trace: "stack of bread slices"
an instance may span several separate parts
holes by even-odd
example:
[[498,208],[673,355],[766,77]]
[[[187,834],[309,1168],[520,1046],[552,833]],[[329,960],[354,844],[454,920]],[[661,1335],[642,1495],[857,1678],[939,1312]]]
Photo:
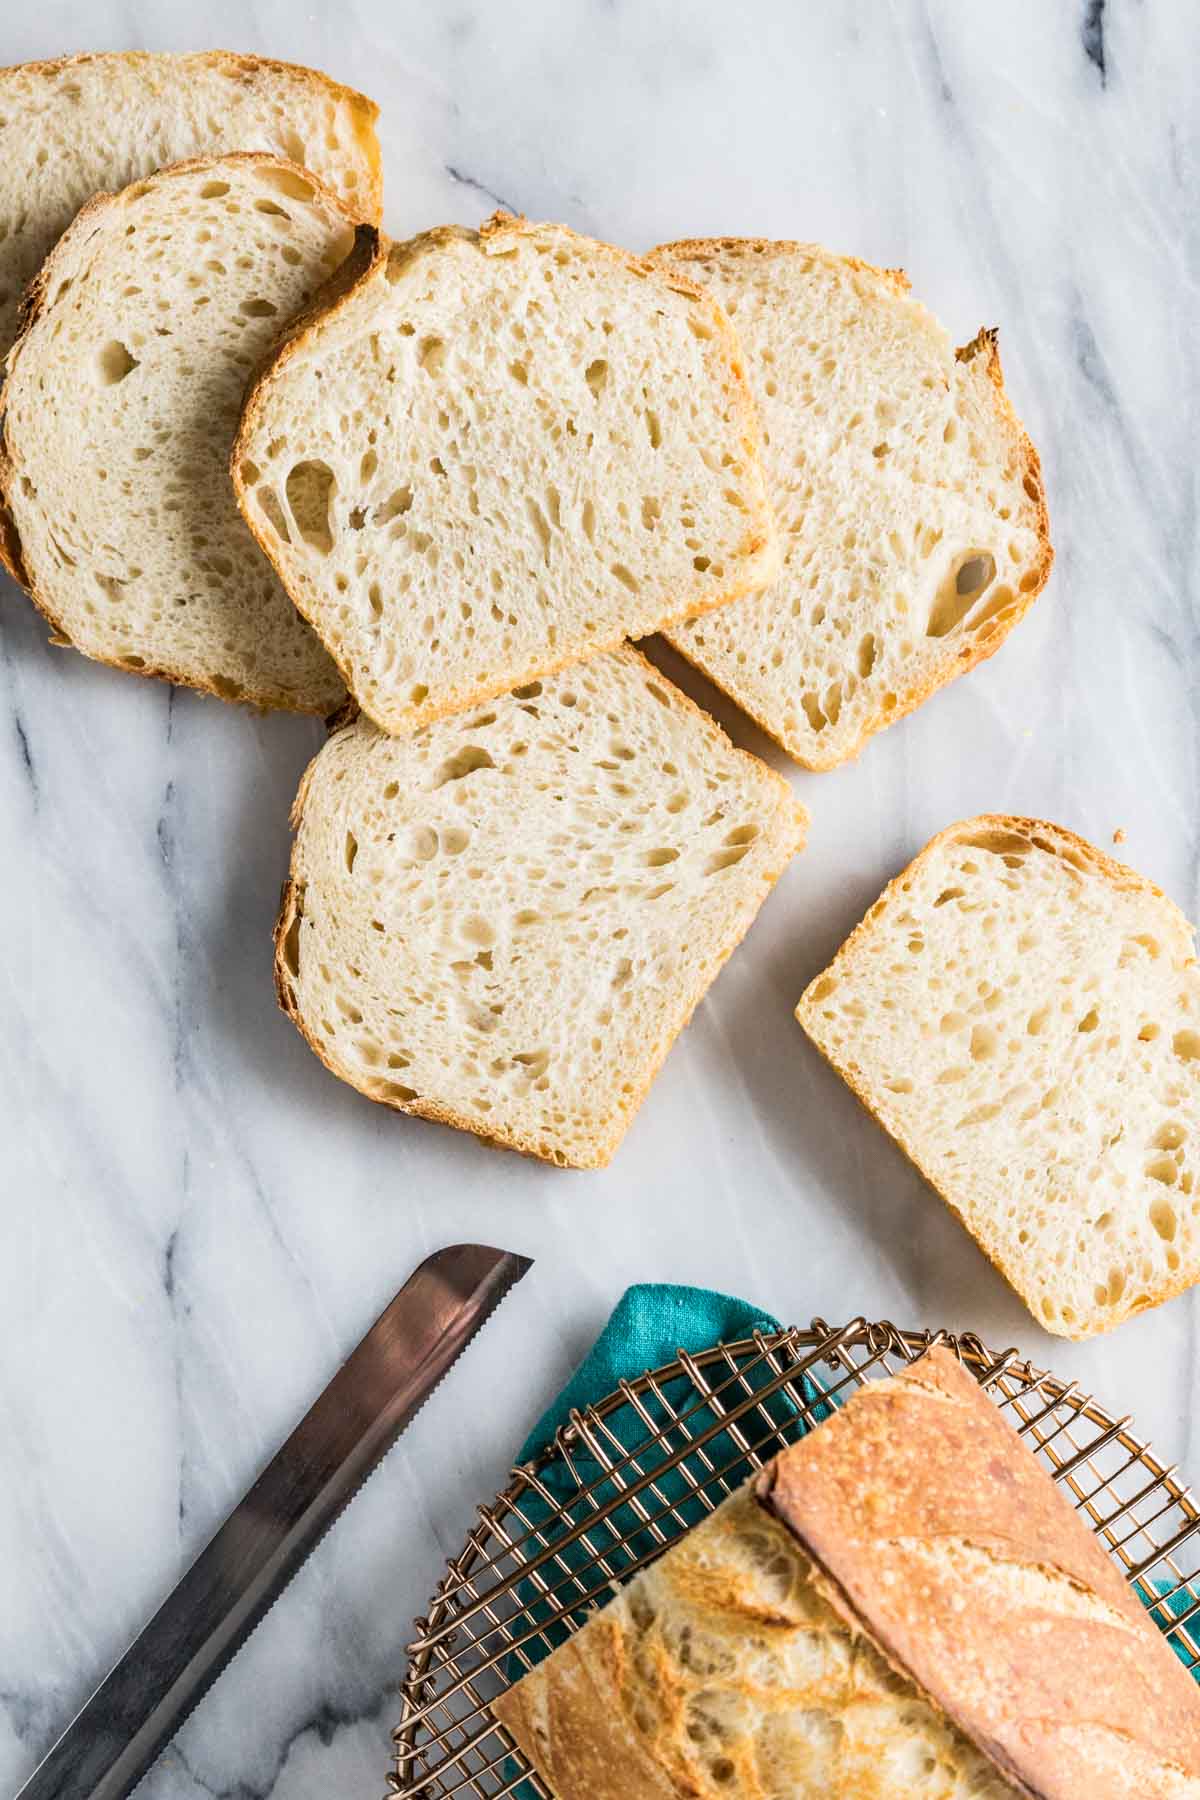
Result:
[[[330,736],[302,779],[274,957],[279,1001],[330,1069],[372,1098],[565,1166],[607,1162],[672,1043],[804,838],[808,817],[779,773],[741,750],[634,645],[659,631],[806,769],[828,770],[998,646],[1044,586],[1052,559],[1038,457],[1006,398],[993,331],[956,350],[899,274],[798,242],[676,241],[643,256],[501,212],[474,231],[439,227],[399,244],[383,235],[374,104],[312,70],[220,53],[82,57],[0,71],[8,160],[0,175],[0,556],[63,643],[101,662],[240,702],[327,716]],[[1072,1793],[1192,1792],[1200,1768],[1193,1692],[1101,1553],[960,1371],[936,1353],[884,1392],[859,1397],[624,1594],[496,1707],[514,1742],[560,1795],[807,1792]],[[1084,1337],[1200,1279],[1200,995],[1190,927],[1156,889],[1057,826],[991,815],[947,829],[896,880],[799,1004],[804,1029],[931,1179],[1048,1329]],[[998,1686],[983,1617],[1009,1616]]]
[[[331,737],[302,780],[275,956],[279,1000],[330,1069],[371,1097],[564,1165],[596,1167],[609,1159],[667,1051],[805,836],[806,815],[779,774],[732,744],[632,643],[660,631],[802,765],[827,770],[998,646],[1045,584],[1052,556],[1038,458],[1004,394],[994,331],[957,350],[898,274],[797,242],[675,241],[642,256],[509,214],[392,243],[383,233],[374,104],[309,69],[217,53],[83,57],[0,72],[12,159],[0,178],[0,337],[3,349],[0,554],[64,643],[119,668],[187,684],[224,699],[331,716]],[[1200,1260],[1184,1146],[1196,1111],[1191,944],[1137,961],[1122,944],[1174,945],[1178,926],[1111,936],[1124,986],[1171,1049],[1138,1052],[1160,1121],[1149,1148],[1126,1139],[1119,1031],[1089,1038],[1098,936],[1054,925],[1122,874],[1022,822],[969,829],[927,864],[920,893],[950,872],[927,920],[909,883],[804,1000],[803,1024],[933,1178],[1051,1329],[1085,1333],[1196,1279]],[[1069,1048],[1024,1045],[1058,1004],[1034,1005],[1032,950],[1011,982],[975,975],[1013,919],[1041,905],[1041,942],[1082,1014]],[[1061,1112],[1085,1107],[1089,1130],[1048,1182],[1035,1173]],[[942,986],[910,961],[936,940],[956,974]]]

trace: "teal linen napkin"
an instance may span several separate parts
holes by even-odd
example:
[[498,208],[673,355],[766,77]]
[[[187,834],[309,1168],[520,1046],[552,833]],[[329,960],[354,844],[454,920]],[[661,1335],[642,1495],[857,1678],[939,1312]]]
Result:
[[[646,1504],[656,1516],[657,1531],[630,1504],[623,1504],[573,1543],[562,1547],[551,1574],[560,1604],[548,1607],[530,1581],[519,1589],[530,1622],[541,1634],[524,1645],[526,1657],[535,1664],[570,1633],[558,1615],[564,1605],[575,1620],[611,1596],[612,1588],[595,1563],[599,1554],[617,1578],[661,1544],[702,1519],[710,1509],[695,1491],[703,1483],[712,1495],[711,1471],[741,1462],[741,1451],[727,1432],[717,1432],[706,1446],[707,1467],[698,1455],[687,1456],[680,1467],[664,1468],[681,1441],[676,1431],[663,1443],[649,1443],[647,1423],[634,1406],[624,1403],[606,1416],[602,1448],[615,1461],[623,1451],[636,1451],[642,1472],[654,1477],[658,1497],[646,1495]],[[642,1283],[627,1290],[582,1364],[531,1430],[517,1458],[522,1464],[539,1458],[575,1410],[583,1410],[644,1373],[674,1360],[682,1350],[693,1355],[761,1331],[770,1335],[781,1328],[772,1316],[736,1298],[704,1289]],[[520,1515],[534,1528],[558,1514],[567,1526],[588,1523],[596,1507],[618,1496],[619,1486],[605,1479],[605,1465],[581,1443],[572,1447],[570,1464],[557,1457],[538,1473],[543,1492],[523,1496]],[[664,1383],[663,1398],[672,1410],[687,1410],[693,1437],[718,1421],[718,1414],[704,1405],[686,1376]],[[791,1398],[776,1392],[762,1402],[772,1425],[783,1426],[798,1416]],[[805,1381],[804,1402],[823,1418],[819,1387]],[[768,1384],[772,1373],[764,1364],[749,1377],[755,1388]],[[591,1501],[580,1499],[580,1489],[600,1483]],[[523,1672],[516,1657],[507,1665],[510,1680]],[[656,1417],[660,1410],[652,1395],[644,1402]]]
[[[675,1358],[681,1351],[694,1355],[718,1345],[750,1336],[757,1329],[769,1334],[781,1330],[778,1320],[737,1298],[710,1290],[665,1284],[640,1284],[628,1288],[584,1361],[531,1430],[519,1454],[519,1462],[531,1460],[546,1450],[558,1429],[567,1423],[572,1410],[582,1410],[617,1389],[622,1380],[631,1380]],[[645,1426],[628,1418],[618,1422],[618,1433],[628,1448],[644,1436]]]

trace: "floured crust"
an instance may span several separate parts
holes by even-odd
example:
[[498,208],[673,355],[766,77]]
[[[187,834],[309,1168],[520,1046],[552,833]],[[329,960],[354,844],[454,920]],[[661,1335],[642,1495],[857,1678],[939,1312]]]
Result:
[[[979,1246],[995,1269],[1033,1309],[1022,1275],[978,1220],[968,1221],[954,1196],[950,1194],[918,1142],[901,1135],[880,1112],[870,1083],[853,1063],[836,1057],[823,1038],[816,1016],[818,988],[828,975],[841,971],[868,953],[875,921],[902,904],[903,891],[946,846],[984,832],[1009,832],[1035,839],[1040,836],[1060,846],[1068,858],[1082,858],[1091,874],[1116,889],[1147,897],[1161,909],[1168,929],[1191,944],[1194,929],[1177,905],[1156,885],[1073,832],[1051,822],[1011,815],[983,815],[943,829],[891,882],[846,939],[827,968],[812,979],[794,1012],[811,1041],[847,1084],[870,1115],[905,1154]],[[1041,1323],[1055,1334],[1083,1339],[1112,1329],[1139,1310],[1127,1305],[1087,1318],[1074,1331],[1042,1318]],[[1183,1268],[1176,1278],[1162,1278],[1152,1292],[1151,1305],[1158,1306],[1194,1286],[1196,1276]]]
[[[478,1118],[426,1096],[403,1099],[370,1091],[364,1084],[361,1071],[338,1059],[310,1028],[296,990],[293,944],[304,911],[305,889],[298,843],[293,847],[290,873],[282,888],[279,916],[274,929],[274,979],[277,1002],[329,1071],[377,1102],[397,1111],[470,1132],[496,1148],[515,1150],[538,1160],[578,1168],[602,1168],[608,1164],[644,1100],[673,1043],[688,1023],[708,987],[696,996],[686,1016],[659,1037],[645,1063],[639,1065],[637,1086],[615,1110],[607,1131],[594,1133],[585,1153],[570,1156],[548,1152],[544,1138],[511,1125],[489,1126]],[[786,781],[756,758],[729,745],[728,749],[758,782],[768,778],[786,800],[793,826],[789,833],[779,832],[778,854],[763,872],[768,889],[779,878],[793,855],[803,848],[809,815],[794,798]],[[621,652],[671,693],[672,705],[702,722],[706,731],[725,736],[706,713],[672,685],[631,645]],[[321,752],[310,763],[301,780],[291,815],[292,829],[300,832]],[[752,912],[736,934],[726,939],[709,977],[710,985],[753,923]],[[332,725],[339,730],[352,728],[359,712],[352,702]]]
[[[245,519],[299,608],[338,665],[350,691],[355,688],[354,668],[328,630],[323,607],[312,605],[302,577],[292,575],[274,534],[259,516],[244,473],[270,392],[294,360],[317,354],[320,339],[341,314],[366,301],[369,291],[393,270],[404,269],[454,243],[476,244],[486,256],[504,254],[516,240],[536,241],[550,234],[612,260],[625,269],[668,285],[703,308],[719,347],[720,386],[736,419],[738,450],[758,503],[737,551],[742,574],[713,593],[692,592],[675,603],[665,597],[654,629],[666,628],[703,615],[767,586],[778,570],[778,542],[761,464],[758,416],[745,374],[739,340],[720,306],[684,275],[599,240],[585,239],[565,226],[536,223],[501,210],[484,221],[477,232],[461,226],[435,226],[397,245],[380,236],[376,255],[359,263],[354,281],[317,302],[283,341],[248,389],[242,420],[231,461],[234,486]],[[383,730],[403,735],[508,691],[514,683],[514,669],[499,665],[478,680],[442,686],[438,694],[405,708],[402,723],[382,718],[366,693],[357,697],[365,712]],[[515,677],[518,682],[554,675],[578,662],[619,649],[626,635],[618,629],[610,636],[529,657]]]
[[[874,734],[913,711],[957,675],[965,673],[995,653],[1044,588],[1054,560],[1040,458],[1011,403],[1004,385],[995,328],[986,328],[954,353],[957,363],[971,365],[980,359],[996,426],[1021,477],[1023,488],[1033,510],[1038,552],[1019,589],[1000,614],[961,641],[954,658],[888,694],[892,704],[879,706],[863,719],[852,742],[823,750],[820,739],[799,741],[783,727],[780,716],[733,682],[728,684],[686,633],[668,633],[672,645],[708,678],[721,686],[748,716],[802,766],[819,773],[856,758]],[[812,254],[828,259],[831,254],[815,246],[793,241],[725,238],[708,240],[682,240],[657,247],[648,259],[665,266],[681,267],[689,261],[714,264],[728,258],[781,258]],[[838,256],[835,262],[881,284],[900,297],[908,297],[911,285],[904,271],[881,269],[858,258]],[[756,604],[770,605],[770,590]]]
[[[867,1384],[824,1424],[779,1458],[758,1480],[759,1501],[786,1526],[823,1576],[825,1597],[852,1629],[863,1631],[1030,1800],[1128,1800],[1131,1788],[1109,1765],[1110,1733],[1138,1748],[1165,1769],[1200,1781],[1200,1694],[1086,1525],[972,1378],[945,1348],[936,1348],[890,1380]],[[1010,1596],[1004,1610],[964,1591],[959,1546],[986,1582],[993,1570]]]
[[[34,577],[27,564],[9,498],[20,473],[9,448],[6,425],[6,392],[33,330],[44,313],[48,297],[79,246],[155,184],[229,166],[278,170],[296,176],[313,189],[315,198],[360,235],[374,236],[373,228],[359,224],[356,213],[311,173],[283,158],[260,152],[236,152],[214,157],[189,158],[115,193],[99,193],[85,204],[30,283],[21,301],[19,334],[6,359],[4,380],[0,385],[0,562],[28,595],[51,628],[51,644],[77,649],[93,660],[126,673],[185,686],[229,702],[228,683],[183,670],[169,661],[144,660],[140,668],[75,642],[43,584]],[[272,686],[244,686],[236,702],[255,709],[284,710],[324,717],[341,702],[334,684],[326,694],[304,702]]]

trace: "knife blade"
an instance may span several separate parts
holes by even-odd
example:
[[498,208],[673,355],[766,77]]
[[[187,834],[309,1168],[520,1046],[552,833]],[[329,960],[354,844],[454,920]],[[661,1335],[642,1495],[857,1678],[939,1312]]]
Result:
[[506,1293],[528,1272],[530,1258],[469,1243],[448,1247],[425,1260],[396,1295],[146,1626],[27,1781],[16,1800],[124,1800],[406,1426]]

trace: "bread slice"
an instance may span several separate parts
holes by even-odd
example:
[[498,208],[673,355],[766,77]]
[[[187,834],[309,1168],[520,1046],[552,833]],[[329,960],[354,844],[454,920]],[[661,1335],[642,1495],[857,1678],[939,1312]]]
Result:
[[787,1796],[789,1800],[1079,1800],[1186,1799],[1200,1794],[1200,1692],[1083,1521],[970,1374],[941,1346],[892,1378],[870,1382],[632,1580],[543,1663],[492,1704],[495,1714],[559,1800],[727,1800],[727,1796]]
[[796,1014],[807,1033],[946,1200],[1046,1329],[1075,1339],[1090,1336],[1172,1296],[1200,1278],[1200,987],[1191,926],[1156,887],[1067,831],[1035,820],[987,815],[944,830],[891,885],[801,1000]]
[[776,556],[752,410],[729,322],[692,284],[566,229],[497,214],[477,232],[445,227],[381,251],[353,290],[292,336],[249,397],[233,470],[243,509],[297,604],[338,660],[352,694],[381,729],[398,734],[734,598],[770,578]]
[[562,1165],[591,1168],[608,1162],[671,1045],[804,836],[805,818],[785,782],[756,759],[733,748],[718,727],[633,650],[626,648],[403,739],[389,738],[363,718],[336,733],[308,769],[295,804],[297,836],[276,935],[276,983],[281,1004],[332,1071],[374,1099]]
[[308,173],[277,157],[235,155],[182,164],[88,204],[51,253],[27,299],[23,333],[12,350],[2,395],[3,451],[0,480],[10,524],[9,553],[25,586],[64,640],[97,660],[260,705],[327,713],[345,697],[337,668],[294,608],[240,516],[228,478],[228,460],[247,378],[280,328],[348,256],[356,238],[352,214]]
[[1045,584],[1052,559],[1038,457],[1005,395],[994,331],[984,331],[956,353],[939,323],[909,295],[906,277],[804,243],[717,240],[664,245],[652,259],[702,284],[734,319],[762,422],[769,484],[784,547],[781,573],[771,589],[709,618],[672,629],[671,641],[805,767],[826,770],[858,754],[869,737],[996,650]]
[[129,53],[76,56],[0,69],[0,116],[3,120],[5,153],[0,171],[0,357],[16,339],[20,296],[61,233],[94,193],[119,189],[177,161],[229,151],[264,151],[310,168],[363,219],[376,223],[382,204],[381,158],[374,127],[378,109],[372,101],[314,70],[247,55],[217,51],[184,55]]

